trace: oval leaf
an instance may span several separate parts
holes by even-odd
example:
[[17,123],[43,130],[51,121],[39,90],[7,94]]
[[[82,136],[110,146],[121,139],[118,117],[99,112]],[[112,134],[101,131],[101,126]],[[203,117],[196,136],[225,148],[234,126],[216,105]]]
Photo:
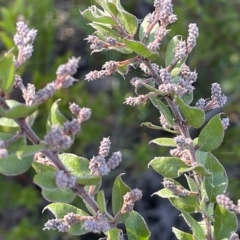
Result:
[[178,229],[174,227],[172,228],[173,232],[178,240],[194,240],[193,236],[191,234],[181,231]]
[[177,45],[180,41],[181,40],[181,36],[179,35],[175,36],[169,41],[169,42],[167,46],[165,60],[165,65],[166,67],[169,66],[174,59],[175,51]]
[[20,159],[15,155],[17,154],[12,154],[8,156],[8,157],[0,159],[0,173],[5,174],[3,175],[11,176],[18,175],[28,170],[30,167],[33,161],[33,157],[31,156],[27,156]]
[[223,140],[224,134],[224,130],[221,122],[220,115],[222,114],[218,114],[213,117],[210,120],[201,131],[198,140],[198,145],[200,150],[205,152],[209,152],[214,150],[218,148],[221,144]]
[[195,128],[197,128],[201,127],[205,120],[205,115],[203,110],[199,108],[195,107],[192,107],[186,104],[182,99],[178,98],[177,97],[176,101],[183,115],[187,121],[187,123],[191,126]]
[[181,159],[174,157],[155,157],[154,159],[149,162],[148,166],[152,166],[154,170],[160,174],[161,175],[167,178],[175,178],[180,176],[178,172],[180,168],[186,168],[187,166]]
[[69,203],[73,201],[76,195],[76,194],[73,193],[71,189],[61,189],[57,188],[59,189],[42,189],[42,195],[46,200],[50,202],[54,202]]
[[129,216],[125,222],[128,239],[133,240],[148,240],[151,234],[147,226],[145,221],[140,214],[132,210]]
[[152,140],[151,139],[150,143],[154,143],[161,146],[176,147],[177,147],[177,145],[173,138],[157,138]]
[[15,73],[14,62],[14,57],[12,54],[8,54],[10,55],[5,56],[1,62],[0,63],[0,87],[5,94],[9,92],[12,88],[14,83],[14,77]]
[[34,176],[33,182],[37,185],[43,189],[56,189],[58,188],[56,184],[55,176],[55,172],[42,172],[44,173],[39,173]]
[[153,51],[150,51],[143,43],[136,41],[132,40],[124,39],[123,43],[133,51],[139,55],[149,59],[149,60],[153,60],[157,58],[158,57],[158,53]]
[[217,204],[215,211],[214,218],[215,219],[214,224],[214,234],[215,240],[221,240],[225,238],[229,239],[231,235],[232,232],[236,232],[237,228],[237,218],[235,213],[233,212],[228,211],[227,209],[222,206]]

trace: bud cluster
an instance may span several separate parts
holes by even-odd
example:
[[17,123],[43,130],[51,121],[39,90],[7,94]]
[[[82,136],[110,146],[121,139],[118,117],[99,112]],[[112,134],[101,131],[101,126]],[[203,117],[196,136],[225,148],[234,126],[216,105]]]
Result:
[[185,189],[181,186],[180,185],[176,185],[172,182],[166,179],[163,179],[165,180],[161,183],[165,186],[164,187],[172,191],[173,194],[181,197],[185,197],[189,195],[189,191]]
[[37,30],[33,29],[29,29],[27,25],[24,22],[20,21],[16,23],[17,29],[17,31],[15,35],[14,36],[14,42],[16,45],[19,51],[17,59],[15,63],[15,66],[16,68],[23,63],[32,56],[33,48],[33,46],[32,45],[35,39],[37,34]]
[[68,173],[66,173],[62,170],[59,170],[59,171],[55,173],[55,176],[56,184],[58,187],[63,189],[70,188],[74,187],[74,186],[76,183],[76,177],[75,177]]
[[118,166],[122,159],[122,155],[120,151],[116,152],[114,152],[110,158],[106,162],[105,157],[107,157],[110,151],[110,148],[111,142],[109,138],[103,138],[103,139],[100,144],[98,156],[94,156],[90,161],[89,168],[90,169],[92,174],[100,176],[107,175],[111,170],[116,168]]

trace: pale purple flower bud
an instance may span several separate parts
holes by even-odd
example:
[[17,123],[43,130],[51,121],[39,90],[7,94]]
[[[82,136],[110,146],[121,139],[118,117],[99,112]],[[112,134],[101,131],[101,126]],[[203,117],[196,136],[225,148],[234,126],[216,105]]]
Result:
[[27,34],[24,41],[26,45],[28,42],[32,43],[35,39],[37,34],[37,30],[33,29],[30,29]]
[[215,104],[221,107],[226,103],[227,99],[227,98],[223,93],[222,95],[222,91],[220,85],[217,83],[213,83],[211,89],[211,95],[212,93],[211,98],[214,102],[215,100]]
[[23,95],[24,100],[25,98],[26,105],[31,105],[35,99],[36,97],[35,90],[35,86],[33,84],[29,84],[29,82],[26,89],[22,89]]
[[15,87],[21,89],[21,90],[25,89],[24,84],[23,86],[23,81],[21,77],[17,75],[15,75],[15,79],[14,84]]
[[8,150],[5,148],[0,148],[0,160],[2,158],[6,158],[8,155]]
[[202,108],[203,109],[206,104],[206,100],[202,98],[201,98],[196,102],[195,106],[199,108]]
[[160,123],[164,128],[169,129],[170,127],[164,115],[162,114],[161,114],[159,119],[160,121]]
[[73,115],[78,116],[79,113],[81,109],[76,103],[70,103],[69,105],[69,109]]
[[110,62],[106,62],[102,67],[103,69],[108,70],[115,71],[117,66],[117,63],[114,61],[108,61]]
[[17,32],[14,36],[14,41],[15,45],[19,48],[17,49],[21,49],[24,45],[24,40],[22,36],[19,34]]
[[25,61],[31,57],[33,52],[33,46],[29,44],[27,44],[27,45],[23,47],[22,52],[21,51],[22,55],[23,61]]
[[100,176],[107,175],[110,171],[110,169],[108,167],[104,158],[100,156],[96,156],[96,157],[94,156],[90,161],[89,165],[89,169],[90,169],[92,174],[95,175]]
[[186,146],[187,142],[186,144],[186,141],[185,137],[184,137],[180,135],[179,135],[175,137],[174,136],[174,140],[178,146],[182,148],[182,147]]
[[136,89],[142,87],[142,80],[141,79],[137,77],[134,77],[130,80],[130,84],[136,88]]
[[180,60],[186,56],[186,43],[185,41],[181,41],[177,44],[175,52],[175,59]]
[[17,28],[17,32],[22,36],[28,35],[27,34],[29,30],[27,26],[24,22],[20,21],[16,23]]
[[66,135],[63,134],[61,130],[60,126],[56,125],[53,125],[51,128],[51,129],[44,138],[44,140],[46,143],[48,145],[56,147],[58,149],[65,149],[69,148],[72,143],[72,141],[70,137]]
[[78,220],[76,216],[76,213],[75,215],[72,211],[71,213],[68,213],[68,214],[63,217],[65,218],[63,218],[66,223],[70,226],[71,226],[77,222],[78,222]]
[[112,45],[116,45],[117,42],[115,38],[109,37],[107,37],[106,40],[106,42]]
[[225,208],[229,210],[233,210],[235,207],[235,205],[234,205],[232,200],[224,194],[219,194],[221,195],[217,195],[216,200],[218,204],[223,206]]
[[83,226],[87,231],[95,233],[99,233],[101,232],[101,228],[99,222],[97,220],[93,219],[87,219],[86,221],[85,219]]
[[105,157],[109,154],[111,142],[109,138],[103,138],[103,139],[100,144],[99,151],[99,155],[104,158]]
[[229,118],[227,117],[228,118],[223,118],[221,121],[222,125],[225,131],[228,127],[229,125]]
[[80,58],[77,58],[73,57],[71,58],[70,58],[66,64],[63,64],[59,66],[56,72],[56,75],[60,77],[68,75],[72,75],[76,73],[78,67],[78,63]]
[[92,113],[90,108],[81,108],[81,109],[77,117],[80,122],[86,121],[91,117],[91,113]]
[[56,90],[55,83],[53,82],[49,83],[43,88],[44,89],[39,90],[36,94],[35,102],[37,103],[42,102],[48,99],[48,98],[53,96]]
[[0,148],[5,148],[5,142],[2,140],[0,140]]
[[135,201],[137,201],[141,199],[142,197],[142,191],[136,188],[137,189],[131,190],[132,191],[127,193],[123,196],[124,202],[124,203],[121,209],[121,212],[122,214],[132,211],[134,206]]
[[63,133],[67,135],[74,135],[78,132],[80,131],[80,124],[77,119],[73,119],[72,121],[66,121],[63,125]]
[[131,106],[134,106],[142,104],[146,104],[147,99],[148,101],[148,96],[146,95],[140,95],[137,97],[130,97],[126,98],[124,103]]
[[108,168],[111,169],[115,169],[119,164],[122,160],[122,155],[120,151],[116,152],[115,151],[109,159],[107,163]]
[[160,69],[159,73],[163,83],[171,83],[172,78],[169,72],[164,68]]
[[177,15],[173,14],[171,14],[168,18],[168,20],[170,24],[176,22],[177,20]]
[[232,232],[230,237],[229,240],[239,240],[239,237],[237,233]]
[[56,230],[57,228],[61,223],[61,221],[57,219],[50,219],[52,220],[48,220],[44,225],[43,231],[44,230]]
[[76,183],[76,177],[73,176],[68,173],[66,173],[62,170],[61,170],[57,172],[56,171],[55,176],[56,184],[58,187],[63,189],[70,188],[74,187],[74,186]]
[[77,79],[76,79],[71,76],[67,76],[64,80],[63,82],[62,80],[62,88],[67,88],[73,85],[73,83],[77,81]]
[[196,39],[199,35],[197,25],[193,23],[191,24],[189,24],[189,28],[188,30],[189,34],[187,39],[187,43],[188,53],[192,51],[191,50],[195,47],[196,43]]
[[164,187],[169,189],[172,190],[176,189],[176,185],[172,182],[166,179],[164,179],[164,181],[162,183]]

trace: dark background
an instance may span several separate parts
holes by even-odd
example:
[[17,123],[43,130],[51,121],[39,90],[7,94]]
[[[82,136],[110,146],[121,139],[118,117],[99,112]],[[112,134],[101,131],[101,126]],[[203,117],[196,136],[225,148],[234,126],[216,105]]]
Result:
[[[106,191],[106,195],[111,205],[111,191],[113,179],[120,173],[126,173],[123,178],[131,188],[137,187],[142,189],[144,194],[142,201],[136,205],[136,209],[144,216],[152,233],[152,240],[162,239],[167,240],[175,239],[170,228],[174,226],[182,230],[189,231],[178,211],[173,208],[167,200],[151,195],[162,187],[162,178],[147,167],[148,162],[156,156],[163,156],[168,154],[168,149],[163,148],[156,145],[148,145],[150,140],[162,136],[170,136],[163,132],[151,130],[140,126],[142,122],[151,122],[158,125],[158,111],[149,103],[144,106],[132,107],[123,104],[125,97],[135,95],[134,90],[129,82],[133,76],[142,76],[140,71],[134,70],[127,75],[125,80],[117,74],[106,79],[97,80],[92,82],[85,82],[84,77],[89,71],[99,70],[106,61],[127,59],[127,55],[122,55],[113,51],[91,54],[84,38],[94,32],[79,13],[79,9],[84,10],[93,3],[89,0],[55,1],[43,0],[39,1],[27,0],[0,0],[0,50],[2,54],[14,46],[12,39],[15,32],[15,24],[17,20],[25,20],[30,27],[39,30],[35,43],[33,57],[16,72],[23,77],[25,83],[32,82],[38,90],[54,79],[56,70],[59,65],[66,62],[70,56],[82,56],[77,77],[79,81],[72,87],[58,92],[55,96],[40,107],[34,128],[41,138],[45,135],[45,127],[48,111],[54,101],[61,98],[59,105],[62,112],[70,117],[68,102],[75,102],[82,106],[91,108],[93,113],[91,119],[82,125],[82,131],[77,137],[75,143],[69,151],[84,157],[90,158],[98,153],[98,146],[103,137],[111,137],[113,151],[121,150],[123,155],[123,161],[118,169],[105,178],[103,186]],[[171,26],[171,30],[161,46],[159,58],[156,62],[161,66],[164,62],[164,52],[168,41],[175,35],[183,35],[186,39],[188,23],[197,23],[200,33],[196,47],[190,55],[187,64],[198,72],[198,80],[195,85],[194,102],[201,97],[209,99],[211,85],[214,81],[220,83],[229,100],[224,109],[217,109],[218,112],[225,112],[230,119],[230,126],[227,131],[223,144],[214,153],[227,170],[230,182],[228,190],[229,196],[236,201],[240,196],[240,151],[239,147],[240,139],[240,103],[240,79],[240,2],[236,0],[217,0],[213,1],[205,0],[179,0],[174,2],[174,12],[178,17],[178,21]],[[83,239],[97,239],[101,236],[87,235],[83,237],[72,236],[51,231],[42,231],[43,225],[52,215],[46,212],[42,214],[42,210],[48,203],[42,198],[40,189],[31,183],[35,171],[31,170],[17,177],[10,177],[0,176],[0,240],[29,240],[48,239],[52,240]],[[123,7],[141,19],[153,9],[152,4],[154,0],[122,1]],[[21,96],[20,92],[14,92],[11,97],[21,101]],[[192,137],[196,137],[199,131],[192,131]],[[78,206],[81,204],[77,198],[73,204]],[[207,113],[209,117],[214,113]]]

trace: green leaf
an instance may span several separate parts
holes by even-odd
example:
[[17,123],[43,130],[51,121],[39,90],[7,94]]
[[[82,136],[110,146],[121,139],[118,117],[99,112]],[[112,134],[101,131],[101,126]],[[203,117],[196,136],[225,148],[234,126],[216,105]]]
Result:
[[[47,209],[51,211],[54,214],[55,218],[60,219],[64,218],[64,216],[71,212],[78,215],[83,216],[89,216],[89,214],[80,209],[68,204],[64,203],[53,203],[46,206],[43,211],[44,211]],[[82,235],[88,232],[83,226],[83,222],[78,222],[71,227],[68,232],[73,235]]]
[[193,236],[196,238],[194,239],[201,240],[205,239],[205,234],[200,224],[188,213],[182,210],[182,214],[187,224],[191,227],[193,232]]
[[138,27],[138,21],[136,17],[128,12],[127,11],[118,9],[119,14],[119,18],[121,22],[125,29],[131,36],[132,37],[136,34]]
[[189,187],[192,192],[197,192],[198,191],[198,187],[195,181],[187,175],[185,174],[184,176],[186,177],[188,184]]
[[32,166],[36,172],[36,173],[51,172],[55,172],[57,169],[55,167],[44,164],[34,161],[32,164]]
[[[191,196],[181,197],[173,194],[173,192],[169,189],[166,188],[159,190],[160,191],[153,193],[163,198],[168,198],[172,205],[176,208],[182,211],[183,210],[187,212],[195,212],[198,206],[197,201],[197,196]],[[180,184],[175,181],[174,181],[176,184],[181,186]],[[183,186],[182,189],[184,189]]]
[[[121,209],[123,205],[124,199],[123,201],[123,197],[126,193],[131,191],[131,190],[123,181],[121,177],[121,175],[120,175],[115,179],[112,192],[112,209],[115,216]],[[117,222],[123,221],[127,216],[128,218],[129,214],[128,212],[127,214],[125,214],[117,220],[119,221]]]
[[217,240],[221,240],[225,238],[229,239],[232,232],[236,232],[237,228],[237,218],[235,213],[229,211],[221,205],[217,204],[215,211],[214,218],[215,219],[214,224],[214,239]]
[[3,117],[13,119],[24,118],[31,115],[32,114],[37,110],[38,106],[39,105],[35,105],[27,106],[25,104],[17,103],[19,104],[12,108],[11,108],[3,114]]
[[155,125],[150,122],[144,122],[140,125],[142,126],[142,125],[152,129],[161,130],[162,130],[172,133],[176,134],[177,132],[176,131],[164,128],[165,127],[157,126]]
[[129,216],[125,222],[127,234],[129,240],[148,240],[151,234],[146,224],[146,223],[140,214],[132,210]]
[[69,203],[73,201],[76,195],[76,194],[73,193],[71,189],[61,189],[57,188],[59,189],[42,189],[42,194],[45,199],[50,202],[54,202]]
[[158,53],[154,51],[150,51],[143,43],[137,41],[125,39],[123,41],[126,46],[128,47],[137,54],[144,57],[150,59],[148,60],[153,60],[157,58],[158,57]]
[[81,15],[85,18],[93,22],[102,23],[111,25],[116,26],[117,24],[115,20],[110,16],[106,13],[96,7],[97,6],[92,5],[94,6],[90,6],[89,8],[82,12],[80,10]]
[[59,156],[59,157],[61,161],[69,171],[72,175],[76,176],[77,179],[76,179],[79,184],[86,185],[95,185],[99,184],[101,180],[100,176],[98,176],[92,175],[90,170],[89,169],[89,160],[85,158],[72,154],[68,153],[64,153],[60,155]]
[[154,106],[163,114],[167,121],[169,126],[172,127],[174,124],[173,118],[171,113],[167,106],[163,103],[160,99],[153,95],[149,95],[149,98]]
[[107,211],[106,208],[106,202],[104,192],[103,190],[102,190],[98,192],[97,195],[97,202],[99,209],[102,213],[105,213]]
[[193,171],[197,173],[202,176],[210,176],[212,173],[207,170],[204,166],[197,165],[195,166],[190,167],[184,168],[186,167],[179,169],[178,173],[180,174],[184,174],[182,173]]
[[218,148],[221,144],[223,140],[224,134],[224,130],[221,122],[220,115],[222,114],[218,114],[213,117],[210,120],[204,127],[201,131],[198,140],[198,145],[200,150],[205,152],[209,152],[214,150]]
[[49,131],[53,125],[58,125],[62,126],[67,120],[67,118],[60,112],[58,107],[58,103],[60,100],[59,98],[58,100],[54,102],[52,106],[49,114],[48,117],[46,127],[47,125],[47,131]]
[[169,42],[167,46],[165,60],[165,65],[166,67],[169,66],[174,59],[175,51],[177,45],[181,40],[181,36],[179,35],[175,36],[169,41]]
[[15,73],[14,64],[14,57],[12,54],[8,54],[10,55],[5,56],[1,62],[0,63],[0,87],[5,94],[9,92],[12,88],[14,83],[14,77]]
[[107,236],[108,237],[107,240],[112,240],[121,239],[121,238],[123,235],[123,233],[121,229],[112,228],[107,232],[105,233]]
[[181,159],[174,157],[155,157],[154,159],[149,162],[148,167],[150,166],[154,167],[152,168],[161,175],[167,178],[175,178],[180,176],[179,171],[180,168],[187,168],[187,166]]
[[199,152],[196,156],[198,161],[209,171],[213,173],[209,176],[205,177],[204,182],[204,189],[205,189],[210,202],[216,202],[216,197],[218,194],[222,194],[226,189],[228,184],[228,179],[224,168],[219,162],[216,157],[210,153],[207,154],[205,160],[203,157],[199,159]]
[[16,152],[16,156],[20,159],[23,157],[28,156],[33,156],[34,154],[39,152],[45,149],[46,149],[46,145],[42,144],[37,144],[39,145],[25,145],[20,147]]
[[187,58],[188,57],[186,57],[182,59],[175,64],[170,73],[171,75],[171,76],[175,77],[175,76],[179,75],[180,71],[181,73],[182,65],[186,62]]
[[56,184],[55,176],[55,172],[47,171],[49,172],[44,172],[36,174],[34,177],[33,182],[37,185],[43,189],[58,189],[58,188]]
[[26,171],[30,168],[33,161],[33,157],[31,156],[27,156],[20,159],[15,155],[17,154],[9,154],[8,157],[0,159],[0,173],[5,174],[3,175],[11,176],[18,175]]
[[[149,24],[148,20],[149,18],[149,13],[144,19],[141,24],[140,26],[139,33],[139,37],[140,41],[142,41],[144,36],[147,31]],[[155,40],[155,33],[158,31],[159,27],[159,23],[156,23],[155,26],[154,26],[146,39],[145,43],[146,45]]]
[[193,236],[191,234],[181,231],[178,229],[174,227],[172,227],[172,229],[175,235],[178,240],[194,240]]
[[106,12],[107,12],[111,15],[115,17],[119,16],[118,15],[118,10],[115,4],[111,2],[108,2],[100,0],[95,0],[95,2],[99,4],[105,11]]
[[176,147],[177,147],[177,145],[173,138],[157,138],[152,140],[148,143],[154,143],[161,146]]
[[186,104],[182,99],[178,98],[177,97],[176,101],[183,115],[187,121],[187,123],[191,126],[195,128],[197,128],[201,127],[205,120],[205,115],[203,110],[196,107],[192,107]]

